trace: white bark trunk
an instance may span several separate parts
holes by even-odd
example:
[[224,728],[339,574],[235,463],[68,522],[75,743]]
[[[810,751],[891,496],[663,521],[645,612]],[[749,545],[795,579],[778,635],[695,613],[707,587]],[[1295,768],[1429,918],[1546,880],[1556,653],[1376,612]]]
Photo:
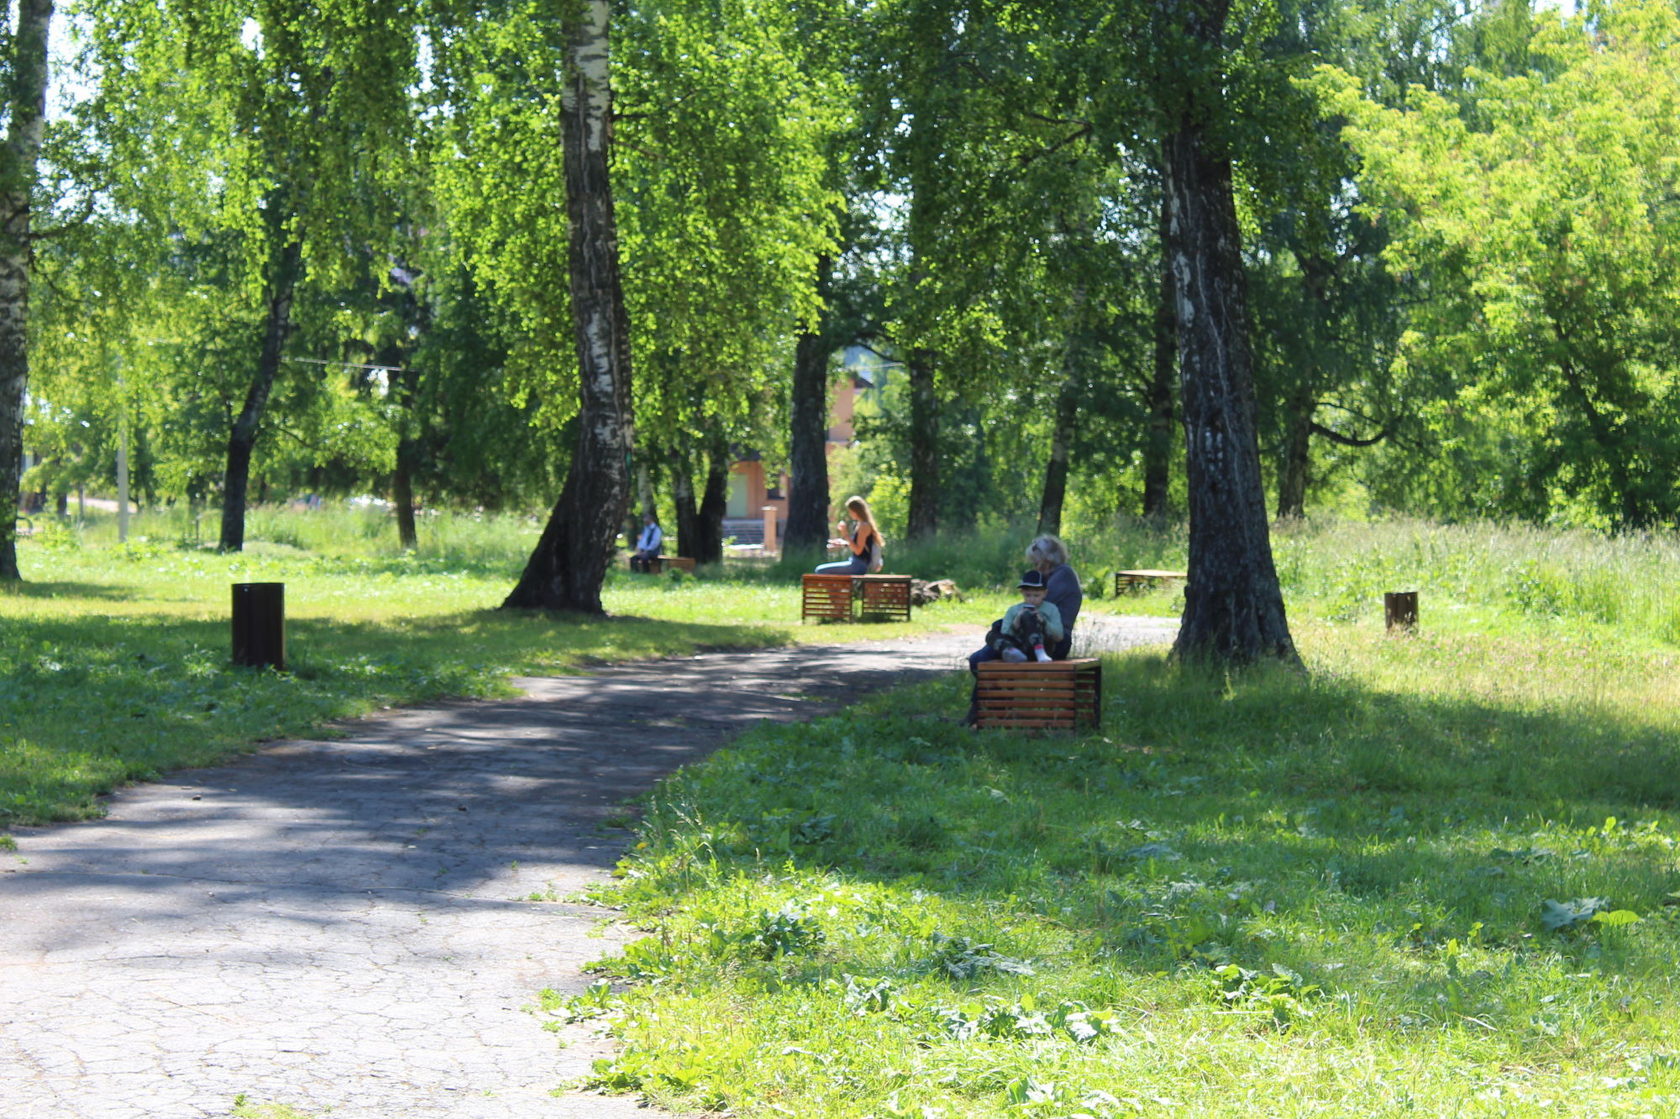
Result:
[[562,125],[570,238],[568,271],[580,381],[580,433],[562,493],[516,587],[504,602],[505,607],[556,609],[601,613],[600,587],[630,496],[628,465],[632,429],[630,346],[621,286],[609,162],[611,139],[609,2],[587,0],[582,19],[570,29]]
[[15,505],[20,491],[24,402],[28,380],[28,318],[30,283],[31,197],[37,181],[37,165],[43,130],[45,95],[48,72],[48,29],[53,9],[53,0],[18,0],[15,31],[10,40],[11,95],[8,132],[0,151],[0,498],[0,582],[18,581]]

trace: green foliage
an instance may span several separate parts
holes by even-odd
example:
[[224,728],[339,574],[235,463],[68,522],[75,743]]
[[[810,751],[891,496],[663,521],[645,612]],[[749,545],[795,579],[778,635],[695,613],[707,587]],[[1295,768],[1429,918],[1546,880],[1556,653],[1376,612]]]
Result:
[[1680,457],[1680,429],[1672,422],[1680,395],[1680,339],[1666,310],[1680,288],[1673,196],[1677,149],[1669,121],[1680,78],[1676,15],[1667,3],[1629,3],[1567,20],[1536,16],[1527,31],[1525,64],[1498,71],[1470,69],[1457,99],[1414,87],[1403,108],[1384,108],[1359,94],[1353,78],[1324,71],[1317,88],[1350,123],[1344,135],[1365,162],[1361,179],[1366,210],[1393,223],[1397,236],[1387,253],[1391,268],[1411,275],[1420,294],[1396,357],[1395,372],[1417,402],[1411,440],[1435,450],[1384,455],[1370,478],[1380,498],[1415,510],[1478,511],[1602,526],[1634,527],[1671,522],[1680,508],[1672,467]]

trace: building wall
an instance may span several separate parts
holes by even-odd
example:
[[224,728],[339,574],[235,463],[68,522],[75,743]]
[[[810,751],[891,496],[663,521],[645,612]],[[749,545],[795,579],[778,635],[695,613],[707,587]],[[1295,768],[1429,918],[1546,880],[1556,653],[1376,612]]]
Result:
[[[775,507],[778,527],[786,521],[790,477],[784,471],[773,478],[767,478],[763,462],[759,460],[743,460],[732,463],[728,505],[725,516],[731,519],[759,519],[766,505]],[[827,431],[828,450],[851,443],[855,436],[854,422],[857,402],[863,392],[874,386],[867,380],[848,371],[831,390],[830,422]]]

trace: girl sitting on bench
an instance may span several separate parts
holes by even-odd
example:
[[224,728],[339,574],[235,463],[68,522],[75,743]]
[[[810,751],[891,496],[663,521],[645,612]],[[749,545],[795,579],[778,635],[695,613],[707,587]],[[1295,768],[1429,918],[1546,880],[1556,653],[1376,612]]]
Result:
[[828,541],[831,547],[847,546],[852,553],[850,559],[819,565],[814,573],[829,575],[860,575],[881,571],[883,564],[883,538],[875,524],[872,512],[862,496],[851,496],[845,503],[846,510],[852,515],[853,525],[849,541],[844,537],[837,537]]

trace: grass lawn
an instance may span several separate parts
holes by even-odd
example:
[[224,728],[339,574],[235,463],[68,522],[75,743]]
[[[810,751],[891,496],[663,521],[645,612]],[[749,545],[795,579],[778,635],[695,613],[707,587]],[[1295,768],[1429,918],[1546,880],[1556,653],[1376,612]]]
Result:
[[[952,679],[872,699],[845,717],[759,730],[650,795],[636,848],[602,896],[648,934],[600,967],[606,984],[579,998],[545,1000],[555,1017],[604,1019],[625,1045],[595,1072],[598,1086],[748,1116],[1068,1119],[1136,1115],[1672,1115],[1680,1112],[1680,684],[1680,551],[1669,537],[1604,539],[1493,526],[1301,526],[1279,533],[1275,551],[1305,669],[1210,675],[1171,667],[1157,651],[1109,656],[1101,731],[1046,739],[957,728],[967,681]],[[746,570],[722,579],[612,578],[605,593],[612,621],[506,615],[494,609],[518,568],[517,550],[458,540],[452,552],[393,559],[275,538],[233,558],[170,545],[104,548],[47,539],[27,544],[25,585],[0,595],[0,825],[97,813],[100,791],[385,704],[502,691],[508,675],[714,647],[902,633],[900,627],[799,627],[792,574]],[[228,583],[285,580],[291,672],[244,672],[226,666]],[[957,574],[966,587],[1012,584],[1014,549],[956,542],[905,560],[904,570]],[[1165,537],[1123,534],[1087,541],[1080,570],[1091,580],[1118,566],[1180,566]],[[1381,592],[1420,590],[1422,631],[1394,639],[1381,633]],[[985,623],[1010,597],[1002,591],[918,613],[915,625]],[[1172,614],[1176,593],[1127,600],[1127,611]]]
[[[961,679],[898,693],[810,727],[765,729],[665,783],[649,802],[639,845],[603,897],[649,934],[599,967],[613,989],[555,1007],[561,1016],[601,1012],[625,1047],[596,1070],[596,1085],[744,1116],[917,1117],[1675,1115],[1680,1109],[1680,687],[1669,619],[1675,604],[1631,582],[1625,603],[1609,609],[1616,564],[1672,575],[1672,555],[1617,541],[1573,571],[1562,544],[1488,543],[1477,558],[1450,548],[1430,557],[1391,538],[1370,557],[1287,538],[1280,547],[1295,580],[1291,619],[1308,668],[1211,676],[1176,668],[1152,651],[1109,657],[1101,732],[1047,738],[963,731],[949,721],[964,699]],[[1424,629],[1413,638],[1383,635],[1379,590],[1424,586]],[[1360,603],[1334,569],[1368,568]]]
[[[329,723],[378,708],[446,697],[507,695],[510,675],[573,672],[592,663],[689,654],[705,648],[777,646],[797,641],[840,641],[895,636],[946,624],[983,624],[1002,610],[997,594],[919,609],[913,624],[799,625],[799,588],[746,572],[744,579],[612,575],[603,597],[612,618],[554,617],[496,610],[517,576],[518,562],[358,555],[307,550],[297,545],[258,542],[234,557],[162,543],[75,546],[63,539],[24,542],[20,558],[26,582],[0,590],[0,833],[5,827],[98,815],[102,797],[126,781],[151,779],[171,769],[208,764],[272,738],[332,732]],[[239,670],[230,666],[230,584],[248,581],[285,582],[288,672]]]

